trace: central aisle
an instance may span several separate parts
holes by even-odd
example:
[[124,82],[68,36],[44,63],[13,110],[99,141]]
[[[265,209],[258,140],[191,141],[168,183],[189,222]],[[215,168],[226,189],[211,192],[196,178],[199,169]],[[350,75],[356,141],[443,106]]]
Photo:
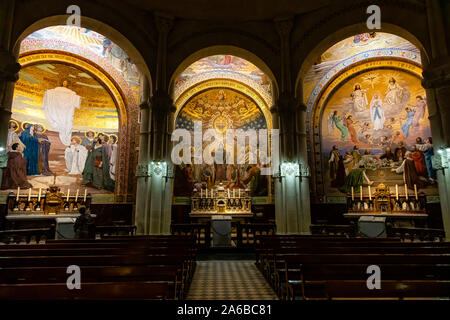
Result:
[[230,260],[218,260],[214,261],[197,261],[197,267],[187,297],[188,300],[276,300],[277,296],[256,267],[254,261]]

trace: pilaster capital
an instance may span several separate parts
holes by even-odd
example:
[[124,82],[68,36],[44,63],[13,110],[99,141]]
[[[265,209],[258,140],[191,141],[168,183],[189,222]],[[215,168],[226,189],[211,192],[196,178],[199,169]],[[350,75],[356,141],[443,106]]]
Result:
[[293,27],[293,18],[291,17],[283,17],[281,18],[274,19],[275,27],[278,33],[282,39],[288,38]]
[[155,13],[155,21],[156,27],[159,33],[163,35],[167,35],[169,33],[173,26],[173,17],[162,13]]
[[173,100],[170,97],[166,92],[157,91],[150,99],[150,106],[153,112],[164,113],[176,112],[176,108],[173,104]]
[[150,175],[149,172],[149,168],[148,164],[138,164],[136,170],[136,177],[148,177]]
[[18,73],[21,69],[21,65],[17,62],[15,57],[9,52],[5,50],[0,50],[0,80],[7,81],[15,82],[19,79]]
[[274,107],[280,115],[286,114],[288,113],[292,114],[292,113],[297,111],[299,107],[299,104],[298,99],[296,99],[293,95],[289,93],[284,93],[286,94],[281,94]]
[[450,57],[432,62],[426,69],[424,69],[422,74],[423,76],[422,84],[424,88],[429,89],[436,89],[444,87],[450,87]]
[[308,165],[306,163],[300,162],[299,166],[299,170],[300,176],[305,178],[310,177],[310,169]]
[[0,152],[0,168],[5,168],[7,166],[8,156],[6,152],[6,150]]
[[149,101],[146,101],[142,102],[139,106],[139,107],[141,110],[145,110],[150,108],[150,103]]

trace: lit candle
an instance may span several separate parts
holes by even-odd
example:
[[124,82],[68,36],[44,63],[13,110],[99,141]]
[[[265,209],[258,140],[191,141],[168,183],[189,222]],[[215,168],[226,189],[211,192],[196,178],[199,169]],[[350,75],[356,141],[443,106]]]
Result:
[[40,202],[41,196],[41,188],[39,188],[38,202]]
[[79,189],[77,189],[76,193],[75,202],[77,202],[79,194]]
[[31,188],[29,188],[28,201],[30,201],[31,197]]
[[66,201],[70,200],[69,199],[70,189],[67,190],[67,194]]
[[19,188],[18,186],[17,193],[16,201],[19,201],[20,190],[20,186]]
[[371,189],[370,185],[368,186],[369,200],[371,200]]
[[87,190],[88,189],[85,189],[84,198],[84,202],[86,202]]
[[418,199],[417,187],[415,183],[414,185],[415,197],[417,201]]
[[408,193],[407,184],[405,184],[405,192],[406,200],[408,200]]
[[360,187],[360,198],[361,202],[363,199],[363,190],[361,185]]
[[354,188],[352,185],[351,189],[352,201],[354,201]]
[[398,200],[398,184],[396,184],[396,200]]

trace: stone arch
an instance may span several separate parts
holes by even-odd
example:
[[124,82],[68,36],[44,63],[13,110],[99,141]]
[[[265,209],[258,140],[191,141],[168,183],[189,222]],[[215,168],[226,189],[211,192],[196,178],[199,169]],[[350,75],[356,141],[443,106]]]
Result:
[[[324,52],[334,44],[353,35],[372,31],[390,33],[401,37],[412,43],[420,50],[422,58],[422,65],[427,66],[431,57],[431,51],[428,32],[421,25],[412,23],[412,21],[427,21],[426,8],[423,3],[413,3],[404,1],[405,3],[384,3],[379,4],[382,14],[381,19],[381,29],[377,30],[368,30],[366,24],[366,20],[369,16],[366,12],[367,6],[374,4],[369,2],[364,2],[359,5],[341,5],[331,16],[326,11],[317,13],[317,24],[299,30],[294,26],[294,32],[292,41],[293,63],[293,69],[296,75],[295,82],[295,92],[298,97],[302,96],[301,89],[302,80],[309,68],[313,63],[316,56]],[[308,51],[301,49],[305,46],[313,49]]]
[[[150,84],[151,82],[151,75],[149,67],[138,49],[121,33],[111,26],[100,21],[89,17],[83,16],[81,20],[81,27],[87,28],[103,35],[107,37],[120,46],[135,63],[141,73],[148,77]],[[21,43],[27,36],[34,32],[47,27],[61,25],[65,25],[68,15],[56,15],[54,16],[47,17],[36,21],[27,26],[14,41],[13,52],[18,55]]]
[[265,60],[264,60],[254,53],[244,48],[231,45],[212,45],[214,46],[205,47],[196,51],[191,52],[190,54],[182,58],[171,73],[169,88],[169,92],[172,92],[174,85],[174,81],[179,74],[193,63],[203,58],[210,56],[222,54],[229,54],[246,60],[257,66],[262,71],[271,79],[273,88],[273,98],[278,97],[278,84],[276,76]]
[[[122,134],[124,143],[119,146],[120,171],[118,171],[118,185],[115,189],[115,201],[130,201],[136,187],[133,181],[135,175],[137,160],[136,151],[139,145],[139,126],[137,126],[139,115],[139,96],[136,100],[129,92],[124,92],[122,86],[113,79],[115,77],[108,75],[108,71],[89,59],[80,56],[75,57],[81,61],[85,60],[96,65],[115,85],[118,94],[115,96],[122,96],[122,111],[118,107],[120,124],[119,130]],[[141,80],[140,82],[149,84],[148,90],[139,89],[141,94],[146,91],[150,94],[152,90],[151,83],[151,71],[152,67],[147,63],[149,55],[153,55],[152,46],[148,46],[148,40],[141,39],[142,44],[147,43],[147,49],[145,55],[146,59],[132,42],[123,34],[110,24],[105,23],[100,20],[82,15],[85,14],[95,16],[99,16],[96,12],[96,10],[82,10],[81,27],[87,28],[103,35],[110,39],[126,52],[141,73],[141,77],[145,77],[148,81]],[[45,17],[36,17],[34,21],[30,21],[16,28],[16,32],[13,34],[11,43],[13,54],[18,57],[22,41],[29,35],[34,32],[50,26],[65,25],[68,15],[57,14]],[[20,21],[30,20],[29,17]],[[34,53],[30,51],[26,55]],[[60,10],[58,13],[65,12]],[[61,54],[66,51],[60,51]]]
[[119,120],[119,141],[127,141],[119,144],[119,158],[115,191],[116,195],[127,193],[127,189],[129,182],[129,178],[127,175],[130,165],[130,160],[127,156],[130,152],[130,144],[135,144],[133,134],[128,128],[128,124],[132,121],[133,113],[136,113],[136,105],[132,106],[126,103],[126,97],[123,91],[117,82],[104,69],[87,59],[68,52],[51,50],[42,50],[24,53],[18,58],[22,68],[41,63],[55,62],[69,65],[84,71],[97,80],[107,91],[111,96],[117,109]]
[[[359,33],[368,32],[365,28],[358,25],[353,25],[338,31],[321,40],[314,49],[310,51],[310,52],[304,60],[297,74],[296,83],[296,95],[300,98],[302,93],[301,90],[303,78],[313,63],[314,58],[324,52],[333,45],[340,41]],[[380,31],[381,32],[390,33],[402,37],[410,42],[418,48],[421,53],[422,65],[428,63],[428,57],[424,48],[416,37],[411,34],[407,31],[393,25],[392,24],[393,29],[387,28]]]

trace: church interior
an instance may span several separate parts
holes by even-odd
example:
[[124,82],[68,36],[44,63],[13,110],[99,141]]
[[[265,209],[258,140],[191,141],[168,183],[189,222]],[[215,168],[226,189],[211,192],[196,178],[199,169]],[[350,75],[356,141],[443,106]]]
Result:
[[0,300],[346,300],[450,300],[450,11],[450,2],[444,0],[346,1],[213,1],[2,0],[0,8]]

